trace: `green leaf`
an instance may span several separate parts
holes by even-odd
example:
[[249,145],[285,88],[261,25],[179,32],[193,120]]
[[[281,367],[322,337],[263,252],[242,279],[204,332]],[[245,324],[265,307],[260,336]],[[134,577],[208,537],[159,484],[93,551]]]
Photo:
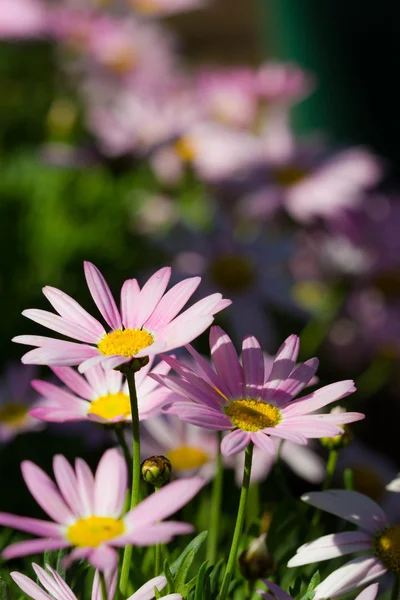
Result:
[[206,538],[208,533],[207,531],[203,531],[194,538],[183,551],[170,567],[170,570],[173,575],[176,575],[182,564],[185,559],[186,555],[194,551],[194,556],[195,556],[204,542]]
[[164,570],[163,574],[164,574],[167,580],[168,584],[168,589],[169,593],[174,593],[175,591],[175,585],[174,578],[167,560],[164,563]]
[[10,587],[7,581],[1,577],[0,578],[0,600],[12,600],[12,595]]
[[207,600],[205,596],[204,597],[206,579],[208,579],[207,575],[208,567],[208,561],[204,561],[199,570],[196,579],[196,588],[195,593],[194,600]]
[[318,570],[317,570],[312,577],[308,585],[307,590],[305,593],[302,591],[301,599],[299,600],[313,600],[315,593],[315,589],[319,584],[321,580],[320,574]]
[[222,570],[225,563],[225,559],[221,559],[215,566],[211,573],[209,582],[210,581],[211,593],[214,597],[219,592],[220,586],[220,579]]
[[185,589],[185,584],[187,576],[196,554],[195,550],[191,549],[185,556],[175,576],[175,592],[184,595]]

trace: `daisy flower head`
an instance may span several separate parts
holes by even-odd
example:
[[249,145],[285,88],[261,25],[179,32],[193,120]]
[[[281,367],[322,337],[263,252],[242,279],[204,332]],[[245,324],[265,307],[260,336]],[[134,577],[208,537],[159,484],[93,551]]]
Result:
[[0,383],[0,443],[6,443],[12,441],[17,435],[28,432],[42,430],[44,425],[38,420],[30,415],[29,409],[35,405],[32,391],[30,387],[31,380],[34,375],[34,368],[31,366],[25,366],[18,363],[11,363],[6,369],[4,375]]
[[[262,579],[263,583],[269,588],[269,592],[260,589],[256,591],[260,596],[266,600],[294,600],[291,596],[275,583],[266,579]],[[376,596],[378,592],[379,584],[372,584],[363,590],[354,600],[375,600]]]
[[112,369],[136,359],[143,359],[163,351],[167,352],[190,342],[209,327],[215,313],[230,305],[231,301],[223,299],[221,294],[215,293],[199,301],[182,313],[178,314],[201,282],[198,276],[180,282],[166,292],[171,274],[170,266],[163,268],[152,275],[141,290],[136,279],[125,280],[121,290],[120,311],[104,278],[92,263],[85,262],[84,266],[87,285],[94,301],[108,326],[107,330],[72,298],[58,289],[47,286],[42,291],[58,314],[36,309],[25,310],[23,314],[34,321],[75,340],[80,343],[33,335],[16,336],[12,341],[37,347],[21,357],[23,363],[63,366],[80,365],[78,369],[82,372],[95,365],[102,364],[104,368]]
[[324,536],[312,542],[306,543],[298,549],[296,555],[289,560],[288,567],[294,567],[329,559],[361,551],[364,555],[359,556],[337,569],[315,588],[315,600],[326,598],[337,598],[383,575],[388,571],[400,575],[400,525],[390,526],[386,515],[382,508],[371,499],[355,491],[333,489],[322,492],[312,492],[303,496],[302,500],[311,505],[343,519],[358,526],[357,530],[337,533]]
[[115,568],[117,561],[117,553],[114,547],[123,547],[127,545],[145,546],[169,542],[175,535],[190,533],[193,529],[192,525],[174,521],[163,522],[164,518],[173,514],[193,498],[204,484],[204,479],[197,477],[174,482],[158,490],[156,499],[154,494],[148,497],[127,513],[123,514],[127,488],[127,468],[124,460],[117,449],[109,449],[103,456],[94,475],[85,461],[78,458],[73,469],[63,455],[54,456],[53,465],[56,484],[40,468],[30,461],[24,461],[21,466],[23,477],[28,488],[35,500],[53,521],[49,521],[23,517],[7,513],[0,513],[0,524],[37,535],[39,539],[17,542],[3,550],[3,557],[7,559],[64,548],[73,547],[72,552],[64,559],[66,568],[75,560],[85,559],[95,567],[103,571]]
[[[90,420],[105,424],[124,422],[131,422],[132,418],[129,391],[127,381],[120,371],[112,370],[104,370],[101,365],[96,365],[86,371],[84,376],[80,375],[77,371],[70,367],[51,367],[52,371],[68,388],[63,388],[47,381],[37,380],[32,380],[32,386],[42,397],[30,414],[36,418],[44,421],[61,422]],[[153,363],[153,356],[148,362],[136,375],[135,380],[139,414],[139,420],[146,419],[152,412],[157,410],[168,399],[170,392],[165,387],[160,385],[148,376]],[[160,362],[154,368],[152,372],[166,374],[170,368],[166,363]]]
[[237,454],[246,448],[250,443],[272,454],[276,452],[275,438],[292,441],[298,444],[306,444],[308,438],[319,438],[325,436],[334,436],[342,432],[340,425],[365,418],[363,414],[354,412],[343,415],[312,414],[323,407],[352,393],[355,389],[353,381],[342,381],[321,388],[295,401],[295,397],[307,385],[316,372],[318,361],[315,357],[296,366],[299,347],[299,338],[293,334],[282,344],[275,357],[270,371],[266,373],[263,352],[256,338],[252,336],[245,337],[242,347],[242,355],[240,360],[229,336],[220,327],[212,327],[210,333],[210,349],[215,370],[191,346],[186,347],[203,371],[201,377],[185,364],[164,355],[164,360],[178,373],[179,379],[173,376],[151,375],[180,397],[162,409],[185,421],[204,428],[230,432],[222,439],[221,452],[226,456]]

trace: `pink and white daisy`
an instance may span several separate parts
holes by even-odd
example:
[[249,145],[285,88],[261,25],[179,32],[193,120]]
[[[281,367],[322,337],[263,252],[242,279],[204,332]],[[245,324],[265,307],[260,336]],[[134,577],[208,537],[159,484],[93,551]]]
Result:
[[155,272],[141,289],[136,279],[125,280],[121,290],[121,311],[119,311],[108,285],[99,270],[91,263],[85,261],[84,266],[86,279],[91,295],[108,326],[108,331],[72,298],[58,289],[47,286],[42,291],[58,314],[36,309],[23,310],[23,315],[57,332],[84,343],[79,343],[32,335],[17,336],[12,341],[37,347],[21,357],[23,363],[63,366],[80,365],[79,369],[82,373],[94,365],[102,364],[104,368],[112,369],[135,358],[153,356],[162,351],[167,352],[190,342],[211,325],[214,314],[231,304],[230,300],[223,299],[220,293],[213,294],[201,300],[182,313],[178,314],[201,282],[198,276],[180,282],[165,293],[171,274],[170,266]]
[[350,380],[338,382],[319,389],[299,399],[293,400],[313,378],[318,366],[318,360],[314,358],[296,366],[299,347],[299,338],[293,334],[286,340],[276,354],[271,370],[266,373],[264,356],[258,341],[252,335],[244,338],[240,361],[232,342],[226,333],[218,327],[212,327],[210,333],[210,349],[215,370],[191,346],[186,347],[197,363],[202,372],[201,377],[185,364],[167,356],[162,357],[178,374],[179,379],[172,376],[152,375],[155,380],[165,385],[182,399],[165,406],[164,410],[188,422],[205,428],[231,432],[223,438],[221,446],[222,455],[229,456],[240,452],[251,443],[273,454],[277,450],[273,438],[278,438],[305,445],[308,438],[332,437],[343,432],[341,425],[365,418],[363,414],[352,412],[344,414],[312,414],[317,410],[354,392],[354,382]]
[[39,467],[29,461],[24,461],[21,466],[23,476],[29,490],[42,509],[52,518],[54,522],[23,517],[7,513],[0,513],[0,524],[40,536],[39,539],[18,542],[6,548],[3,553],[5,559],[69,547],[74,548],[65,561],[65,566],[69,566],[74,560],[85,559],[100,570],[113,569],[117,563],[117,553],[114,547],[123,547],[127,545],[145,546],[169,542],[175,535],[190,533],[193,529],[192,525],[174,521],[163,522],[163,519],[173,514],[193,498],[204,484],[204,480],[198,477],[176,481],[162,488],[157,494],[148,497],[127,513],[123,513],[127,489],[127,470],[125,462],[116,449],[110,449],[103,454],[94,477],[86,462],[77,458],[74,471],[63,455],[54,456],[53,468],[57,486]]
[[[269,593],[260,589],[256,591],[260,596],[266,600],[293,600],[293,598],[286,592],[275,583],[270,581],[266,579],[262,579],[263,583],[269,588]],[[379,584],[372,584],[363,590],[354,600],[375,600],[376,596],[378,592]]]
[[[119,371],[111,370],[105,371],[101,365],[96,365],[86,371],[85,376],[81,376],[78,372],[70,367],[51,367],[56,376],[66,385],[68,389],[58,386],[46,381],[38,380],[32,381],[32,386],[42,397],[30,414],[35,417],[44,421],[57,422],[80,421],[87,419],[102,423],[131,422],[132,418],[129,391],[127,381]],[[148,377],[153,361],[152,356],[149,363],[136,374],[135,380],[140,420],[146,419],[150,414],[167,401],[170,392],[163,386],[158,385],[154,380]],[[160,362],[151,372],[165,374],[171,369],[166,363]]]
[[288,566],[293,567],[334,558],[355,552],[363,552],[362,556],[357,557],[336,570],[315,588],[315,599],[340,597],[390,571],[398,575],[400,571],[400,525],[390,526],[385,513],[381,507],[368,497],[354,491],[342,490],[329,490],[324,492],[313,492],[302,496],[302,500],[315,507],[337,516],[360,527],[355,531],[347,531],[324,536],[312,542],[305,544],[298,549],[296,555],[288,561]]

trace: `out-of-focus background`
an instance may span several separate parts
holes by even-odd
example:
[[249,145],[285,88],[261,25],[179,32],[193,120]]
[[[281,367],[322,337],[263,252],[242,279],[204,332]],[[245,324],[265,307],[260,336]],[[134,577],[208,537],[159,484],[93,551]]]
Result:
[[[141,282],[160,265],[172,264],[174,281],[198,273],[204,278],[198,294],[220,291],[234,303],[216,319],[238,342],[245,333],[253,333],[272,354],[290,332],[301,335],[301,360],[318,354],[322,383],[354,377],[358,390],[345,406],[365,412],[368,419],[354,427],[359,472],[383,491],[382,468],[373,474],[368,450],[394,474],[400,461],[397,432],[400,415],[400,241],[398,88],[396,81],[399,51],[399,6],[393,1],[354,3],[341,1],[246,0],[0,0],[0,288],[2,309],[0,357],[3,372],[0,411],[0,469],[12,488],[18,463],[27,456],[49,467],[53,452],[95,454],[110,442],[95,428],[59,426],[27,433],[25,402],[36,400],[29,388],[32,371],[18,365],[23,348],[10,340],[22,333],[48,334],[20,314],[25,308],[49,308],[40,288],[46,285],[56,286],[75,298],[92,313],[95,309],[84,280],[82,260],[89,260],[100,267],[116,296],[125,277],[138,277]],[[16,494],[0,502],[17,513],[27,498]],[[207,336],[196,345],[207,354]],[[51,371],[42,368],[37,374],[48,379]]]

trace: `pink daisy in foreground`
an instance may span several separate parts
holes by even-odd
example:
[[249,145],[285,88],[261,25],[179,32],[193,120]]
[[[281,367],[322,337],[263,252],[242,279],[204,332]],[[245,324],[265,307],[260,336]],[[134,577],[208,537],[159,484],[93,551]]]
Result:
[[[269,594],[263,590],[257,590],[257,593],[261,595],[265,600],[294,600],[291,596],[276,584],[266,579],[262,579],[263,583],[269,588]],[[361,592],[354,600],[375,600],[378,590],[379,584],[372,584]]]
[[[101,365],[97,365],[87,370],[84,377],[70,367],[52,367],[52,371],[69,389],[63,388],[42,380],[32,380],[32,387],[43,396],[37,403],[35,408],[30,411],[31,415],[44,421],[57,422],[80,421],[88,419],[105,424],[132,420],[130,399],[128,385],[120,371],[110,370],[105,371]],[[139,413],[139,420],[146,419],[150,413],[166,401],[170,393],[164,386],[160,386],[152,379],[148,377],[154,358],[151,358],[148,364],[137,373],[135,379]],[[151,372],[165,374],[171,369],[166,363],[160,362]]]
[[315,588],[315,600],[323,598],[337,598],[377,578],[389,571],[400,575],[400,525],[390,526],[382,508],[372,500],[358,492],[345,490],[329,490],[324,492],[313,492],[302,496],[302,500],[313,506],[346,520],[351,523],[358,525],[359,529],[355,531],[348,531],[327,535],[300,547],[294,557],[289,560],[288,567],[295,567],[338,557],[355,552],[363,552],[364,556],[359,556],[337,569]]
[[108,331],[72,298],[58,289],[47,286],[42,291],[58,314],[36,309],[24,310],[23,315],[61,334],[84,343],[70,342],[41,336],[25,335],[15,337],[12,341],[37,347],[21,357],[23,363],[65,366],[80,365],[79,370],[83,372],[96,364],[102,364],[105,368],[112,369],[135,358],[140,358],[154,355],[162,351],[167,352],[186,344],[196,338],[212,324],[214,314],[231,304],[230,300],[223,299],[221,294],[215,293],[201,300],[179,315],[178,314],[198,287],[201,279],[196,276],[182,281],[165,293],[171,274],[171,267],[165,267],[156,272],[141,289],[136,279],[125,280],[121,290],[121,311],[119,311],[108,285],[99,270],[92,263],[84,262],[86,280],[91,295],[110,330]]
[[259,343],[252,335],[243,340],[242,355],[240,361],[232,342],[226,333],[218,327],[212,327],[210,333],[210,348],[215,371],[205,359],[189,346],[188,350],[198,364],[201,374],[197,374],[184,363],[164,355],[164,360],[178,373],[179,378],[154,374],[150,375],[183,399],[166,405],[163,409],[185,421],[205,428],[231,432],[222,439],[221,450],[226,457],[240,452],[252,442],[269,453],[275,453],[276,446],[271,436],[301,444],[307,444],[307,438],[315,438],[335,436],[343,432],[341,425],[365,418],[363,414],[351,412],[343,414],[311,414],[328,404],[338,400],[355,391],[354,383],[350,380],[331,384],[294,401],[294,397],[308,385],[316,372],[318,360],[313,358],[296,366],[300,340],[294,334],[284,342],[268,368]]
[[29,490],[39,505],[55,522],[51,522],[4,513],[0,513],[0,524],[40,536],[40,539],[18,542],[5,549],[2,555],[6,559],[70,547],[74,548],[65,561],[66,567],[76,560],[84,558],[100,570],[113,569],[117,563],[117,553],[113,546],[122,547],[127,545],[148,546],[158,543],[168,543],[175,535],[190,533],[193,529],[192,525],[175,521],[161,522],[165,518],[177,511],[194,497],[204,484],[204,479],[197,477],[173,482],[145,499],[132,510],[123,515],[127,486],[127,470],[125,461],[115,448],[104,453],[94,477],[86,462],[77,458],[74,471],[63,455],[54,456],[53,469],[57,485],[38,467],[30,461],[24,461],[21,466],[23,476]]
[[[56,571],[46,564],[47,571],[33,562],[32,566],[39,581],[43,587],[48,593],[44,592],[42,588],[31,579],[22,573],[14,572],[10,574],[13,580],[24,593],[35,600],[77,600],[76,596],[72,590]],[[130,600],[152,600],[155,596],[155,588],[160,592],[166,585],[168,580],[163,576],[158,576],[148,581],[127,599]],[[115,569],[105,572],[105,577],[108,600],[113,600],[116,589],[118,570]],[[96,571],[93,584],[91,600],[103,600],[100,582],[99,572]],[[183,598],[178,594],[171,594],[163,597],[168,600],[180,600]]]

